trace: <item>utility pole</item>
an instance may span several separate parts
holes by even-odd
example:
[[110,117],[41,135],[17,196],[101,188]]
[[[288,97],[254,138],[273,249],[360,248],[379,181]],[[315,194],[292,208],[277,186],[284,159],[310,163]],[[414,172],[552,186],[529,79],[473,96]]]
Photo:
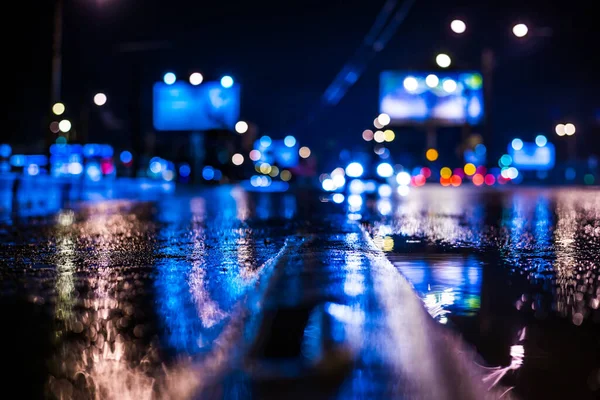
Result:
[[51,106],[61,100],[62,68],[62,48],[63,26],[63,0],[56,0],[54,19],[54,21],[52,67],[52,79]]
[[[55,0],[54,25],[52,55],[51,92],[49,109],[57,102],[61,101],[62,71],[62,52],[63,30],[63,14],[64,0]],[[46,139],[46,147],[48,148],[54,141],[54,134],[49,130],[47,130]]]
[[497,159],[498,154],[496,154],[493,131],[492,106],[493,71],[494,69],[495,59],[493,51],[488,48],[482,50],[481,64],[483,79],[485,119],[484,126],[484,135],[483,133],[484,142],[488,149],[487,153],[489,161]]

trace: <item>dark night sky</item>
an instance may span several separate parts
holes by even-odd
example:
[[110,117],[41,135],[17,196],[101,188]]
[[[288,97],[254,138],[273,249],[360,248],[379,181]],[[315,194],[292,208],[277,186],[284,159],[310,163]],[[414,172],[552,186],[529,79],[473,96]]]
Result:
[[[256,122],[261,129],[275,137],[282,136],[306,117],[370,28],[385,0],[235,1],[212,2],[175,0],[66,0],[65,22],[63,98],[69,110],[75,110],[97,90],[106,91],[110,102],[108,110],[119,120],[127,121],[127,106],[130,100],[132,68],[135,62],[142,66],[140,72],[147,88],[171,69],[182,77],[197,69],[208,79],[230,74],[243,85],[242,118]],[[320,148],[360,142],[360,133],[370,125],[377,112],[379,71],[386,69],[430,68],[436,52],[443,50],[451,54],[458,67],[476,68],[482,44],[487,43],[496,48],[499,57],[495,80],[495,131],[506,136],[517,134],[529,139],[539,132],[550,132],[555,123],[568,119],[574,121],[591,146],[592,131],[598,137],[598,57],[592,53],[600,39],[600,30],[590,1],[551,2],[510,0],[501,2],[417,0],[414,7],[385,50],[378,54],[359,81],[336,107],[328,110],[311,125],[298,133],[302,142]],[[8,68],[9,101],[2,132],[3,140],[32,144],[45,133],[50,89],[50,67],[53,1],[42,0],[35,7],[19,1],[11,17],[19,24],[3,26],[7,57],[2,57]],[[126,42],[147,40],[169,41],[171,48],[146,53],[126,54],[117,52],[118,46]],[[532,27],[549,27],[553,36],[519,41],[510,34],[511,25],[522,20]],[[469,27],[468,35],[458,38],[451,34],[447,24],[455,17],[464,17]],[[104,135],[117,146],[126,133],[127,129]],[[148,125],[151,119],[148,112],[143,119]],[[147,96],[143,101],[149,108],[151,99]]]

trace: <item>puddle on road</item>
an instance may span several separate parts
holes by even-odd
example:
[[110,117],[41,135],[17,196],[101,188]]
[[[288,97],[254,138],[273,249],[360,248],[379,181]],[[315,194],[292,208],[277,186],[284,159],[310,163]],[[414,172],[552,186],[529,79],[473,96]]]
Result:
[[503,191],[491,191],[471,189],[445,190],[433,186],[411,191],[406,197],[372,199],[361,202],[361,207],[348,206],[349,219],[358,212],[370,221],[368,229],[380,249],[413,286],[432,315],[441,323],[460,333],[467,342],[473,345],[488,365],[509,367],[516,359],[523,364],[517,373],[504,376],[501,383],[515,387],[515,392],[524,398],[596,398],[600,392],[600,276],[600,195],[594,190],[521,188]]
[[473,256],[453,255],[429,255],[413,253],[409,255],[397,254],[390,254],[388,258],[400,271],[413,286],[415,290],[423,301],[430,314],[439,322],[443,324],[447,323],[449,314],[466,317],[475,316],[479,311],[481,306],[482,272],[482,262]]

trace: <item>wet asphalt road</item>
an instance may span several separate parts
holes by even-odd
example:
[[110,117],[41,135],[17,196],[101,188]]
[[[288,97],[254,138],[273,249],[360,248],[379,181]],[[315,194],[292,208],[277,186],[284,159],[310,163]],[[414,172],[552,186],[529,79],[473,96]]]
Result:
[[422,188],[402,198],[353,198],[342,204],[319,201],[318,193],[247,193],[238,188],[224,187],[167,197],[157,202],[113,201],[84,204],[46,217],[4,223],[1,228],[0,311],[4,322],[1,336],[4,352],[3,388],[15,388],[22,398],[103,398],[126,399],[161,398],[420,398],[424,399],[537,398],[593,398],[600,393],[599,273],[600,243],[600,193],[596,191],[522,189],[502,192],[467,189]]

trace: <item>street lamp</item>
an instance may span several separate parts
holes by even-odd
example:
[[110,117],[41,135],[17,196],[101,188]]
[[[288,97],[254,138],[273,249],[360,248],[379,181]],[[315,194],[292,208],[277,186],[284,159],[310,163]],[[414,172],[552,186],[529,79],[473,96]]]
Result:
[[247,132],[249,127],[247,123],[244,121],[238,121],[235,125],[235,129],[238,134],[243,134]]
[[189,80],[192,85],[196,86],[202,83],[203,79],[203,78],[202,74],[201,74],[197,72],[191,74]]
[[571,136],[575,134],[576,130],[576,129],[575,125],[571,123],[568,123],[564,125],[564,131],[567,136]]
[[64,133],[66,133],[70,131],[71,127],[71,123],[69,120],[65,119],[59,122],[59,130]]
[[[555,126],[555,131],[558,136],[573,136],[576,131],[576,126],[572,123],[568,123],[564,124],[560,123]],[[574,161],[576,158],[577,154],[576,138],[574,137],[568,140],[568,146],[567,151],[568,149],[569,160]]]
[[107,100],[107,96],[103,93],[98,93],[94,96],[93,100],[95,105],[100,106],[102,106],[106,104]]
[[453,20],[450,25],[451,29],[454,33],[461,34],[465,32],[466,30],[466,25],[464,21],[456,19],[457,20]]
[[[492,96],[491,94],[493,86],[493,76],[495,65],[495,56],[494,52],[490,47],[483,46],[481,56],[481,69],[485,86],[483,91],[484,101],[487,110],[491,110]],[[517,23],[512,28],[512,33],[518,38],[523,38],[528,35],[529,29],[527,25],[523,23]],[[484,127],[484,137],[491,142],[493,133],[491,121],[492,117],[490,112],[487,112]],[[466,22],[456,19],[451,22],[450,27],[454,33],[459,34],[466,32]],[[449,67],[452,61],[448,55],[444,54],[439,54],[436,58],[436,62],[441,68],[445,68]],[[557,127],[557,134],[564,135],[564,126],[561,128]],[[431,88],[436,79],[431,78],[431,85],[428,84]],[[449,82],[447,89],[452,89],[453,85]]]
[[376,120],[379,124],[382,127],[386,126],[391,123],[391,119],[389,115],[385,113],[381,113],[376,119]]
[[436,56],[436,62],[439,67],[444,68],[448,68],[451,64],[451,59],[447,54],[441,53]]
[[53,105],[52,110],[54,114],[58,116],[62,115],[65,111],[65,107],[63,103],[57,103]]
[[528,26],[522,23],[520,23],[515,25],[514,26],[512,30],[513,33],[516,37],[521,38],[527,35],[528,31]]

